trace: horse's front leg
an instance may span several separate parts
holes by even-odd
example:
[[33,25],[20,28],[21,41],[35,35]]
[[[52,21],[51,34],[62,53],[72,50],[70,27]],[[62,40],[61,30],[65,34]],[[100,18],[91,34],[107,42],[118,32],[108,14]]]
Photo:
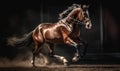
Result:
[[83,40],[78,37],[72,39],[80,46],[77,47],[81,47],[80,50],[82,49],[82,51],[80,51],[80,56],[82,57],[86,55],[88,44],[87,42]]
[[80,58],[79,49],[78,48],[78,44],[70,38],[68,36],[65,41],[65,43],[71,45],[75,47],[76,51],[72,60],[74,62],[78,61]]

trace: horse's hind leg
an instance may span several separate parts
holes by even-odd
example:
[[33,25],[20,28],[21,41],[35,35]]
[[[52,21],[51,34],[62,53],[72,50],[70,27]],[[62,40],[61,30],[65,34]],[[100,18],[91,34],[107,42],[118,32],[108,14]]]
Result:
[[49,56],[51,56],[51,58],[54,54],[54,44],[50,43],[46,43],[48,44]]
[[62,61],[65,66],[69,66],[69,63],[67,59],[63,56],[55,55],[54,53],[53,57],[57,59]]
[[32,52],[33,54],[32,61],[31,62],[34,68],[35,66],[35,59],[38,47],[38,44],[35,44],[35,47]]
[[64,65],[68,66],[69,64],[66,58],[65,57],[54,54],[54,44],[50,43],[47,44],[49,45],[48,48],[50,52],[49,51],[49,56],[50,56],[57,59],[62,61]]
[[39,51],[41,47],[43,44],[41,43],[42,44],[38,44],[36,41],[35,45],[35,49],[33,51],[33,57],[31,62],[34,68],[35,66],[35,59],[36,55],[40,54],[39,53]]

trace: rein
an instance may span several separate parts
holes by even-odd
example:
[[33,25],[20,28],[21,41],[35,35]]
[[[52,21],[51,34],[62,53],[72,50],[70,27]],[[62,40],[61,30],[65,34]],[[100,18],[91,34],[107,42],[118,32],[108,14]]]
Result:
[[72,19],[78,23],[80,23],[84,25],[84,22],[82,22],[78,20],[71,17],[67,17],[71,19]]

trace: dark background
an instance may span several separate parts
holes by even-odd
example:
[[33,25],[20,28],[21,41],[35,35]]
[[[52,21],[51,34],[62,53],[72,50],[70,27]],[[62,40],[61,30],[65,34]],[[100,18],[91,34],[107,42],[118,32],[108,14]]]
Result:
[[119,30],[120,26],[120,21],[119,20],[120,16],[119,11],[120,13],[119,8],[119,6],[118,1],[111,0],[109,1],[107,0],[102,2],[103,12],[103,17],[104,31],[104,47],[105,53],[107,51],[112,52],[117,51],[115,52],[120,52],[120,47],[119,43],[120,37],[119,38],[120,34],[120,28]]
[[[6,41],[8,37],[17,36],[21,36],[25,34],[30,32],[41,23],[44,22],[56,22],[58,21],[59,13],[60,13],[70,6],[74,3],[81,4],[90,4],[89,13],[90,13],[90,17],[92,21],[93,27],[91,30],[87,30],[83,27],[81,30],[81,37],[89,43],[89,47],[87,50],[87,54],[85,58],[83,58],[83,64],[84,62],[85,64],[84,60],[88,60],[88,63],[100,63],[96,60],[101,60],[101,61],[111,59],[113,59],[113,62],[109,61],[107,62],[105,61],[101,63],[120,63],[114,61],[119,61],[120,56],[119,58],[120,53],[119,55],[120,50],[119,39],[120,34],[119,27],[119,17],[120,15],[118,10],[119,7],[117,3],[119,3],[119,2],[112,0],[106,0],[102,1],[98,0],[51,0],[41,0],[39,1],[31,1],[27,2],[21,1],[14,2],[8,1],[7,3],[5,2],[1,2],[4,4],[1,6],[1,10],[0,37],[0,57],[7,57],[11,59],[15,57],[16,57],[17,54],[21,53],[18,49],[14,48],[11,48],[6,45]],[[58,52],[58,54],[68,55],[69,56],[73,53],[72,50],[74,48],[69,49],[67,45],[58,45],[65,48],[59,48],[61,47],[56,48],[56,52]],[[101,32],[103,33],[103,39],[102,41]],[[101,29],[101,23],[102,24],[103,32]],[[95,61],[93,62],[89,62],[90,61]],[[102,21],[101,19],[102,17]]]

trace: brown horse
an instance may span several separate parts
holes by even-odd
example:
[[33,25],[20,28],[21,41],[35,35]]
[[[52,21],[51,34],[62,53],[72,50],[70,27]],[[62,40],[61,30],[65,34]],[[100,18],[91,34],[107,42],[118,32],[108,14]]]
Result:
[[[35,47],[33,53],[33,59],[32,63],[34,67],[35,65],[35,55],[38,54],[39,50],[41,49],[43,44],[46,43],[48,44],[48,48],[49,50],[50,56],[60,60],[62,61],[64,65],[68,65],[68,61],[65,57],[57,55],[54,54],[54,44],[67,44],[75,47],[76,50],[75,55],[74,55],[72,60],[74,61],[74,62],[79,60],[80,58],[80,56],[78,48],[79,43],[83,43],[82,42],[79,38],[80,35],[79,24],[81,24],[85,25],[85,28],[90,29],[91,29],[92,23],[91,25],[91,20],[90,20],[87,7],[89,6],[83,6],[76,4],[74,4],[67,9],[68,10],[62,11],[64,12],[60,14],[60,20],[58,22],[54,23],[42,23],[35,28],[35,29],[24,38],[23,39],[19,39],[19,41],[15,40],[17,41],[11,44],[14,45],[21,46],[25,46],[27,42],[27,45],[29,45],[31,40],[34,41],[35,45]],[[68,16],[63,16],[66,15]],[[12,42],[11,40],[10,42]]]

